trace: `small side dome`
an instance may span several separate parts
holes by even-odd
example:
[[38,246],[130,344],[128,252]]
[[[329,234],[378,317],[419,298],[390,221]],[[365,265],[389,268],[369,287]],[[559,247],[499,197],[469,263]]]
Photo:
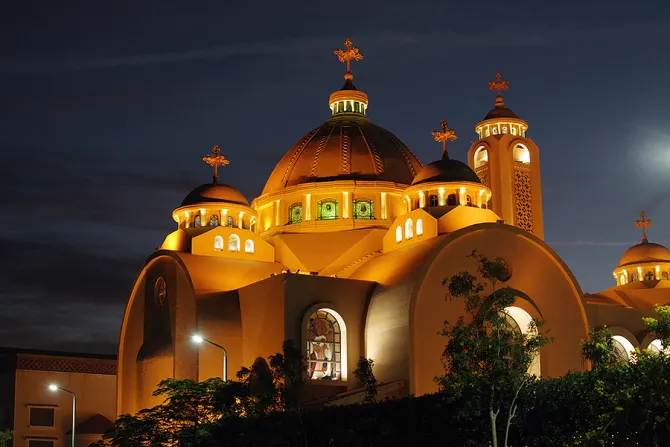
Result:
[[659,244],[647,242],[643,242],[633,246],[626,250],[620,259],[618,266],[621,267],[633,264],[647,262],[666,262],[670,261],[670,250],[664,246]]
[[237,204],[245,206],[250,206],[247,200],[240,191],[233,187],[225,184],[208,183],[199,186],[191,191],[182,202],[181,207],[203,203],[221,202]]
[[431,182],[443,182],[443,183],[464,181],[476,183],[481,183],[481,181],[476,173],[468,166],[464,163],[453,159],[444,158],[427,165],[417,174],[412,182],[412,185]]

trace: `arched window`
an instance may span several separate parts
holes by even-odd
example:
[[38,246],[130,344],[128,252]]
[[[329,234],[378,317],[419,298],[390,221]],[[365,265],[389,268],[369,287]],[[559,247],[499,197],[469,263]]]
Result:
[[619,278],[620,285],[622,285],[626,284],[625,277],[625,275],[621,274]]
[[229,236],[228,241],[228,251],[233,252],[240,252],[240,237],[235,234],[233,234]]
[[483,146],[482,146],[477,149],[475,153],[474,158],[475,169],[484,165],[488,163],[488,153],[485,147]]
[[214,239],[214,250],[219,251],[223,250],[224,248],[224,241],[222,237],[220,236],[216,236]]
[[[505,308],[504,312],[506,313],[507,318],[507,322],[510,328],[511,329],[525,335],[537,335],[537,329],[533,323],[533,319],[530,314],[524,310],[515,306]],[[541,374],[540,353],[538,352],[529,367],[528,373],[539,377]]]
[[431,207],[435,207],[439,206],[439,201],[438,196],[433,194],[429,196],[429,206]]
[[200,214],[196,214],[194,218],[194,227],[200,227],[201,225],[201,216]]
[[645,275],[645,280],[654,280],[655,278],[653,271],[647,271]]
[[293,203],[289,208],[289,223],[292,224],[298,223],[302,222],[302,204],[300,203]]
[[663,271],[661,274],[661,278],[664,280],[668,280],[668,273],[667,271]]
[[530,163],[530,152],[525,146],[521,144],[517,144],[513,150],[513,158],[515,162],[520,162],[526,164]]
[[338,218],[338,204],[337,200],[333,199],[325,199],[317,202],[317,220],[333,220]]
[[614,353],[619,360],[626,362],[630,361],[632,353],[636,350],[630,341],[624,337],[620,335],[613,335],[614,349]]
[[245,253],[254,253],[254,242],[251,240],[249,239],[245,241]]
[[423,233],[423,223],[422,219],[417,219],[416,226],[416,232],[417,236],[421,236]]
[[663,345],[660,339],[656,339],[652,341],[651,341],[647,349],[657,354],[663,351],[667,352],[668,351],[663,348]]
[[449,206],[453,206],[457,205],[457,199],[456,194],[449,194],[447,200],[447,205]]
[[234,221],[232,216],[228,216],[227,219],[227,226],[230,227],[234,227]]
[[405,239],[411,239],[413,236],[413,223],[412,219],[407,219],[405,223]]
[[314,380],[346,380],[346,328],[342,319],[337,313],[330,309],[320,309],[309,316],[306,327],[306,344],[308,363],[308,378]]
[[639,276],[637,272],[633,272],[631,276],[631,282],[635,282],[639,280]]
[[472,204],[472,200],[471,196],[467,195],[469,196],[466,196],[466,202],[467,206],[473,206]]
[[396,242],[399,243],[402,241],[403,237],[402,227],[400,226],[399,225],[396,229]]
[[360,104],[361,103],[357,102],[355,103],[354,104],[354,111],[356,112],[360,112]]
[[374,214],[373,201],[369,199],[354,199],[353,202],[353,219],[374,219]]
[[212,227],[218,226],[219,221],[217,215],[211,215],[210,218],[209,222],[209,226]]

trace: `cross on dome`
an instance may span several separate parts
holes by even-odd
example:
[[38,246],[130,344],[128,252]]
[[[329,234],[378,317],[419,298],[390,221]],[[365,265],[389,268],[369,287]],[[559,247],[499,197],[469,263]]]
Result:
[[441,125],[441,130],[431,132],[437,142],[443,143],[443,148],[442,159],[448,159],[447,144],[448,141],[455,141],[459,138],[455,134],[455,130],[448,128],[447,120],[442,120]]
[[231,162],[222,154],[218,144],[213,147],[211,154],[208,154],[203,157],[202,160],[213,168],[214,173],[213,178],[213,183],[216,184],[218,183],[218,167],[227,165]]
[[353,75],[350,68],[351,66],[351,60],[359,61],[363,59],[363,55],[359,53],[359,49],[353,46],[351,39],[347,37],[344,42],[346,50],[338,49],[334,50],[334,54],[338,56],[338,60],[343,63],[346,62],[347,66],[347,71],[345,75],[345,79],[353,79]]
[[496,106],[504,107],[503,99],[501,95],[501,91],[508,91],[509,87],[508,80],[501,81],[502,75],[498,72],[496,75],[496,81],[489,81],[489,90],[493,92],[497,90]]
[[636,228],[641,228],[642,230],[642,242],[647,244],[648,240],[646,232],[647,228],[651,227],[652,225],[652,221],[653,220],[645,218],[647,217],[644,211],[642,211],[640,215],[640,219],[636,220],[635,223]]

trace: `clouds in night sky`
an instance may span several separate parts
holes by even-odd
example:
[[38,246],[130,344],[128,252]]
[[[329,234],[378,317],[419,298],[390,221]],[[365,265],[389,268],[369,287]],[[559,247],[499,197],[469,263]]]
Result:
[[511,6],[500,2],[368,1],[351,6],[324,0],[286,3],[263,1],[233,4],[204,0],[194,4],[149,0],[142,2],[18,2],[0,18],[0,341],[0,345],[64,350],[114,352],[126,298],[143,261],[174,227],[170,214],[192,188],[212,178],[200,158],[218,143],[232,163],[221,173],[226,182],[238,187],[250,201],[259,193],[276,162],[306,132],[328,118],[327,95],[341,86],[343,70],[332,53],[349,34],[366,58],[354,67],[356,85],[370,95],[370,118],[398,136],[427,164],[440,154],[429,133],[444,118],[461,138],[450,152],[463,161],[474,126],[494,104],[486,84],[498,70],[511,82],[505,103],[529,123],[529,135],[540,147],[546,239],[568,263],[585,291],[596,292],[612,285],[611,271],[625,248],[640,240],[632,224],[643,207],[653,220],[650,241],[670,244],[670,107],[670,46],[670,4],[665,0],[633,3],[616,0],[606,3],[569,1],[556,5],[527,1]]

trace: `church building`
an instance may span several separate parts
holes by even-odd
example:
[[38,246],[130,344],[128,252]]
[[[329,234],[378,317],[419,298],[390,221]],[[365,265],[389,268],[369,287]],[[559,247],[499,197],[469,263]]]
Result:
[[[400,139],[368,118],[368,95],[354,86],[350,64],[364,58],[347,38],[344,49],[334,51],[347,68],[343,87],[329,96],[330,118],[304,135],[277,163],[260,196],[249,202],[240,191],[219,181],[218,168],[229,163],[217,145],[204,159],[214,170],[213,181],[194,188],[171,214],[177,228],[146,261],[134,283],[123,318],[118,356],[117,413],[132,413],[158,403],[151,395],[159,381],[168,377],[201,380],[226,374],[230,378],[241,367],[280,351],[284,340],[293,340],[307,358],[307,394],[314,399],[340,396],[348,400],[361,386],[352,373],[360,356],[375,360],[375,374],[387,395],[420,395],[438,390],[433,378],[442,372],[441,355],[446,341],[439,333],[445,320],[454,321],[465,312],[461,301],[448,299],[443,279],[476,266],[466,257],[474,250],[489,257],[502,257],[508,268],[502,286],[516,294],[516,303],[506,311],[523,332],[533,317],[543,318],[554,341],[543,347],[531,370],[538,375],[553,377],[585,368],[579,342],[587,337],[589,328],[606,325],[614,330],[620,355],[625,356],[635,347],[662,349],[642,324],[641,317],[652,314],[653,304],[669,302],[670,250],[647,241],[646,228],[652,223],[643,216],[638,224],[646,232],[642,243],[627,250],[613,272],[617,286],[598,294],[584,295],[569,267],[544,240],[539,146],[528,136],[529,124],[505,106],[501,93],[509,88],[499,73],[489,85],[497,94],[494,106],[474,128],[477,138],[468,151],[468,164],[450,158],[446,146],[458,138],[445,121],[432,135],[443,147],[441,158],[424,165]],[[207,343],[195,344],[191,338],[196,333]]]

